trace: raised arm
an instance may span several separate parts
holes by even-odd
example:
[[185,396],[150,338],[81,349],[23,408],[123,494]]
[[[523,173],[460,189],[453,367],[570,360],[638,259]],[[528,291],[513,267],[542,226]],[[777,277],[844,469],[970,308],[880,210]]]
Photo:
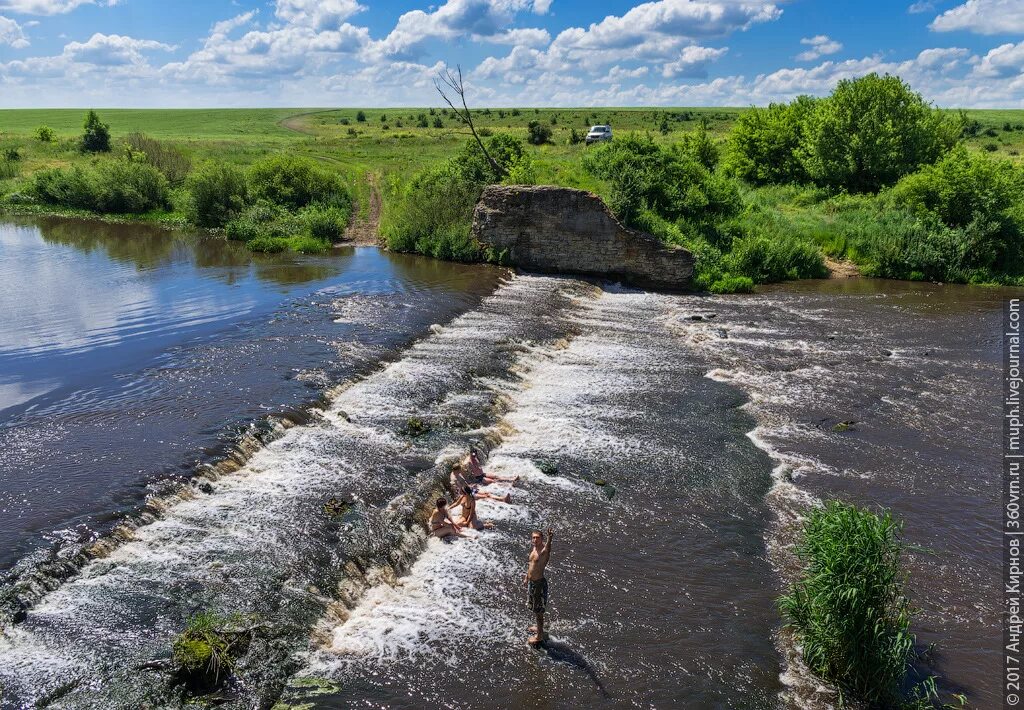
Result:
[[547,533],[546,543],[544,547],[543,553],[546,557],[550,556],[551,549],[553,536],[553,532],[552,528],[548,528]]

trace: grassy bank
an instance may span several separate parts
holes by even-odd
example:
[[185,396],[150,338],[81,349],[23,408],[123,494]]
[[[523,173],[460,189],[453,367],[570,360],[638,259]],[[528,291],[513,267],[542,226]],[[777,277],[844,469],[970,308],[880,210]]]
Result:
[[[263,250],[322,248],[324,240],[313,233],[333,234],[335,224],[353,204],[365,218],[373,183],[383,198],[383,231],[393,248],[464,260],[487,258],[468,238],[468,209],[482,184],[491,181],[555,184],[592,190],[606,199],[624,220],[694,250],[702,258],[702,287],[723,291],[746,290],[755,283],[822,275],[824,256],[852,261],[866,274],[890,277],[1016,283],[1018,276],[1002,262],[965,259],[964,254],[996,249],[1001,260],[1012,237],[1004,223],[993,231],[987,227],[935,222],[928,196],[894,201],[892,185],[865,193],[804,181],[767,183],[738,173],[732,155],[738,129],[758,111],[738,108],[474,109],[474,119],[486,141],[509,138],[522,154],[505,157],[514,174],[492,174],[480,169],[462,127],[448,109],[385,109],[99,110],[99,118],[109,126],[110,152],[88,153],[81,150],[84,110],[0,110],[0,210],[84,215],[103,212],[106,218],[213,227]],[[67,191],[54,190],[48,201],[40,199],[39,175],[51,171],[81,170],[82,181],[104,184],[104,176],[130,171],[107,166],[115,160],[153,164],[151,152],[126,149],[135,133],[152,142],[144,144],[182,157],[191,173],[210,163],[239,171],[244,182],[254,167],[281,154],[304,160],[337,177],[347,197],[324,205],[319,197],[309,203],[282,205],[244,191],[213,207],[223,217],[211,221],[197,220],[192,192],[195,185],[177,174],[181,168],[152,166],[166,177],[166,187],[153,186],[148,199],[139,201],[135,191],[96,189],[88,199],[66,198]],[[619,156],[619,165],[637,166],[651,159],[690,194],[663,198],[651,209],[652,192],[627,197],[638,185],[624,186],[617,166],[598,165],[598,151],[579,142],[589,125],[610,122],[620,145],[632,133],[648,143],[646,156]],[[1024,110],[938,112],[965,124],[959,140],[969,154],[1023,166]],[[548,141],[529,143],[531,122],[551,131]],[[647,164],[628,173],[657,183]],[[701,200],[718,200],[709,214]],[[151,178],[132,167],[133,180]]]

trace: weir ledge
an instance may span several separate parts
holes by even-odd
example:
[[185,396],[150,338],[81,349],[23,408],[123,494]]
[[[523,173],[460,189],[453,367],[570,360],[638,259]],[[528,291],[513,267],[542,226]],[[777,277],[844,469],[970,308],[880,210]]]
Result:
[[484,246],[490,248],[503,263],[530,271],[576,274],[620,281],[644,288],[675,291],[691,289],[695,258],[688,250],[663,244],[654,236],[625,226],[618,221],[599,196],[587,191],[554,186],[518,186],[492,185],[485,188],[474,210],[472,229],[473,236]]

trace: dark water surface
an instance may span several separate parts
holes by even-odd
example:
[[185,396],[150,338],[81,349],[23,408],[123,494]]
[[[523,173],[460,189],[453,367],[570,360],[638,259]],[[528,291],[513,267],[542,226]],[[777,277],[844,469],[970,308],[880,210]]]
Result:
[[337,249],[325,256],[254,256],[238,243],[141,226],[53,219],[0,223],[0,498],[0,571],[42,544],[87,537],[105,516],[138,504],[154,481],[192,472],[196,463],[259,417],[314,401],[325,389],[376,364],[435,322],[470,308],[495,287],[499,272],[360,248]]
[[[64,540],[69,546],[104,516],[136,504],[156,480],[182,475],[240,427],[265,414],[311,401],[342,380],[309,423],[292,428],[203,495],[178,503],[120,547],[47,594],[22,622],[0,633],[0,706],[20,707],[57,698],[56,707],[181,706],[156,674],[133,669],[168,655],[174,635],[199,610],[246,614],[276,628],[295,669],[283,698],[286,707],[721,708],[825,707],[828,700],[792,666],[773,603],[789,571],[794,519],[813,502],[833,497],[890,507],[907,520],[907,538],[931,551],[911,558],[911,583],[922,641],[938,643],[935,665],[945,691],[964,690],[979,708],[997,698],[1000,307],[1005,291],[872,281],[800,283],[738,298],[659,295],[548,277],[520,276],[499,283],[501,272],[350,249],[320,258],[255,259],[229,243],[126,227],[40,222],[1,226],[0,419],[0,543],[6,566]],[[495,444],[486,467],[519,477],[507,505],[481,500],[479,508],[495,529],[452,544],[431,540],[406,576],[381,575],[357,603],[322,613],[347,551],[418,472],[485,439]],[[529,531],[551,525],[557,534],[551,567],[550,652],[528,648],[522,581]],[[367,527],[339,528],[322,511],[326,496],[355,496]],[[251,685],[236,688],[228,707],[250,707],[270,669],[246,669]],[[411,415],[424,419],[432,431],[414,439],[404,430]]]

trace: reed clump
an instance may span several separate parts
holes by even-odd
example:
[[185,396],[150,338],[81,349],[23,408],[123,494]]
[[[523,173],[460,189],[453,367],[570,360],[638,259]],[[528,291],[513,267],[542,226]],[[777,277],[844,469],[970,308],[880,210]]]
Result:
[[910,627],[914,611],[904,592],[905,573],[900,563],[903,551],[902,526],[889,512],[877,513],[833,500],[808,514],[796,552],[804,567],[800,576],[778,602],[782,612],[799,645],[803,660],[811,671],[837,688],[841,707],[857,701],[872,707],[929,707],[936,694],[933,677],[908,687],[908,672],[918,657]]
[[204,612],[191,618],[186,628],[173,642],[173,659],[178,669],[179,678],[195,691],[207,691],[219,685],[234,672],[236,656],[240,650],[239,643],[243,636],[228,630],[232,621],[210,612]]

